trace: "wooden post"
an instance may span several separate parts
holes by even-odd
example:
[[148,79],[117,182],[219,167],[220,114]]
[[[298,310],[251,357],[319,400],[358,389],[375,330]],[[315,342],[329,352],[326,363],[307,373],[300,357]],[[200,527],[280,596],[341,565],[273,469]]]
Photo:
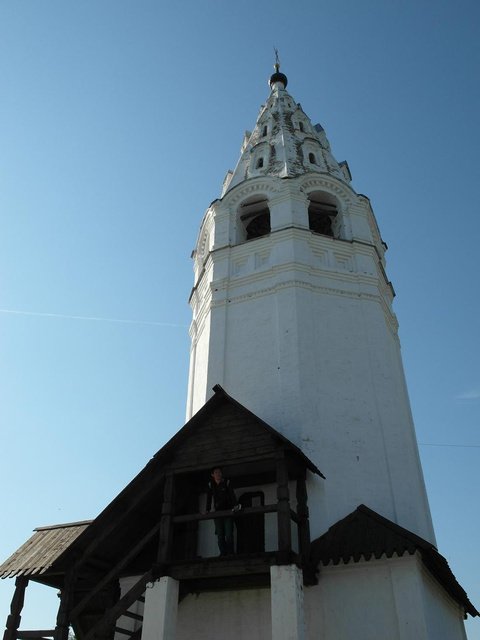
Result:
[[171,472],[166,475],[164,489],[164,493],[161,518],[159,542],[157,561],[161,572],[165,571],[165,566],[171,561],[171,552],[173,533],[174,492],[174,476]]
[[68,640],[69,629],[70,625],[70,612],[73,602],[73,590],[76,579],[76,572],[73,570],[66,572],[63,589],[61,589],[60,603],[56,623],[54,640]]
[[288,475],[287,467],[284,453],[282,450],[277,459],[276,469],[277,491],[277,510],[278,542],[278,547],[277,560],[279,564],[290,563],[292,547],[291,544],[291,523],[289,498]]
[[21,619],[21,612],[23,608],[26,587],[28,586],[29,578],[21,577],[17,577],[15,584],[15,588],[10,607],[10,613],[7,618],[6,623],[6,628],[4,633],[3,640],[16,640],[18,628],[19,628]]
[[310,538],[309,513],[307,501],[308,497],[307,494],[305,472],[304,475],[298,478],[296,484],[297,513],[298,517],[298,528],[299,550],[301,558],[302,567],[304,568],[309,559],[310,553]]

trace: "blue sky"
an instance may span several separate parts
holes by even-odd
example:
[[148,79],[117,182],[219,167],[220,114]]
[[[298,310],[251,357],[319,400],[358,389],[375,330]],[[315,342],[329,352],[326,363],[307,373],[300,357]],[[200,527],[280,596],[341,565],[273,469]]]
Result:
[[[479,5],[472,1],[349,0],[342,2],[254,2],[119,0],[4,0],[0,5],[0,379],[2,560],[28,538],[34,526],[93,518],[184,422],[189,345],[187,300],[192,284],[191,253],[204,210],[219,194],[225,171],[236,164],[244,130],[253,126],[260,106],[268,95],[267,79],[272,70],[274,46],[278,47],[291,92],[313,121],[324,125],[338,160],[348,159],[355,189],[371,198],[384,240],[389,244],[387,272],[394,285],[406,374],[439,548],[476,605],[480,606],[479,512],[480,408],[478,265],[480,164]],[[23,618],[23,627],[49,628],[55,619],[56,595],[31,590]],[[14,586],[11,580],[0,582],[0,620],[5,620]],[[469,640],[480,639],[480,622],[468,623]]]

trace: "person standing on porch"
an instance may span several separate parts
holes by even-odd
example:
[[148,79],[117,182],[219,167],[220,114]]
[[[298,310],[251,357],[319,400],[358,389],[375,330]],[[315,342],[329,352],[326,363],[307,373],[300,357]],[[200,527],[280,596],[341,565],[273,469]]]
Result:
[[[211,511],[212,501],[215,511],[238,510],[240,506],[237,501],[234,491],[229,480],[224,478],[221,467],[215,467],[211,472],[211,477],[208,488],[207,496],[206,509],[207,513]],[[228,516],[215,519],[215,532],[221,556],[234,554],[233,523],[233,516]]]

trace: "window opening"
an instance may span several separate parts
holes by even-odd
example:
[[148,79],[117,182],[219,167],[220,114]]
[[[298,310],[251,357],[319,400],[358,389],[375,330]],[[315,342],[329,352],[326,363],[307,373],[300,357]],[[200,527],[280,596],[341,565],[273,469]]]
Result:
[[263,157],[262,157],[257,160],[256,167],[258,169],[263,167],[264,166],[264,162]]
[[333,229],[333,222],[338,213],[336,205],[326,202],[310,200],[308,212],[309,224],[310,231],[331,237],[335,237]]
[[312,164],[316,164],[316,158],[314,154],[313,153],[309,153],[309,162]]
[[246,233],[246,240],[250,240],[256,238],[269,234],[271,230],[270,221],[270,214],[267,199],[250,202],[246,202],[241,205],[242,212],[240,218],[243,223]]
[[267,130],[268,132],[267,126],[264,126],[263,129],[262,135],[263,137],[267,136]]
[[270,215],[268,210],[261,213],[248,223],[246,227],[247,235],[247,240],[253,239],[259,237],[269,234],[271,230],[270,223]]
[[302,132],[304,132],[304,126],[302,122],[299,122],[299,130]]

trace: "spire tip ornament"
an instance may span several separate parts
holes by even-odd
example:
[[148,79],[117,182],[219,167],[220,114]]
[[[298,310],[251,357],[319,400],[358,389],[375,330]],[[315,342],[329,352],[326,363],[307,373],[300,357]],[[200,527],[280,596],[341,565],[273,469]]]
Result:
[[274,65],[275,73],[270,77],[269,82],[271,89],[273,89],[275,83],[281,83],[285,86],[282,87],[285,89],[288,83],[288,79],[287,79],[286,75],[280,72],[280,61],[279,56],[278,49],[274,47],[275,57],[275,63]]
[[280,63],[278,49],[274,47],[275,57],[275,61],[276,59],[274,66],[275,72],[278,73],[280,68]]

